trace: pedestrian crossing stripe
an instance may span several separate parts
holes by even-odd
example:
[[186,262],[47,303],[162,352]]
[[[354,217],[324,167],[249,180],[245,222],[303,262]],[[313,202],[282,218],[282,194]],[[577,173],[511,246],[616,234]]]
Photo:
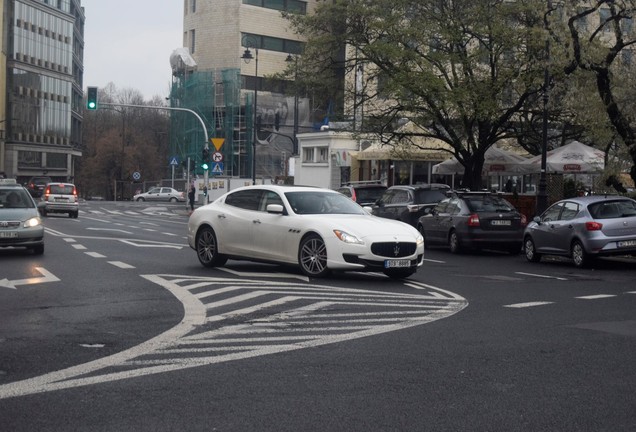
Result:
[[214,164],[212,170],[213,173],[219,174],[223,173],[223,164],[222,162],[218,162]]

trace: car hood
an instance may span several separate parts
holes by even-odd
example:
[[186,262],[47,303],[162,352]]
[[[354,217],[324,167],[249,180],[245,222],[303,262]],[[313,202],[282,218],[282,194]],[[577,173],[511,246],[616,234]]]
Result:
[[36,209],[30,209],[26,210],[22,208],[23,209],[5,209],[0,209],[0,221],[25,221],[40,215]]

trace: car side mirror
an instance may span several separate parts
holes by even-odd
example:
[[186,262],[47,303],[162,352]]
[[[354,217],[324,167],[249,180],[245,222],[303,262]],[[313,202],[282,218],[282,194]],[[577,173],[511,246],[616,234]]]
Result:
[[282,214],[284,213],[284,209],[283,205],[279,204],[268,204],[266,208],[266,210],[268,213],[277,214]]
[[534,222],[538,224],[541,224],[542,221],[540,216],[535,216],[533,219]]

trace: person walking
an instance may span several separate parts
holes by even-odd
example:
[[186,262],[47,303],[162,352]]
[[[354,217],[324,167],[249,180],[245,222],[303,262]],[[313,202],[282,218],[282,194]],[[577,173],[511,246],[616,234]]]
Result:
[[194,210],[194,205],[196,192],[195,187],[194,185],[191,185],[188,194],[188,198],[190,206],[190,212],[191,214]]

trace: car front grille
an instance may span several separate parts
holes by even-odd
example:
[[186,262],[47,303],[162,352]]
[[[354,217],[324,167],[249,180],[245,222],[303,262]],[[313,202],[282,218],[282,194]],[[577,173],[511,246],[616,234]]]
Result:
[[0,230],[5,229],[14,229],[20,226],[21,222],[19,221],[0,221]]
[[371,246],[371,250],[374,255],[391,258],[397,258],[402,257],[409,256],[415,253],[416,249],[416,243],[408,242],[380,242],[378,243],[373,243]]

